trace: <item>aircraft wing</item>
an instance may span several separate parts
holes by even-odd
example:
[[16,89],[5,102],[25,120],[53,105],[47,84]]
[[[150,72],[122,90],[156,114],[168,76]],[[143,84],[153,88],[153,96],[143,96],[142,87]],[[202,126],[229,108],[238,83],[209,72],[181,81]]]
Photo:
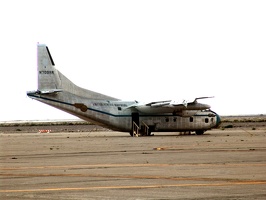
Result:
[[184,110],[203,110],[208,109],[211,107],[209,105],[205,104],[198,103],[197,100],[201,99],[212,98],[214,97],[198,97],[193,100],[194,101],[181,100],[177,101],[169,100],[161,101],[157,101],[146,103],[140,103],[136,101],[137,102],[133,104],[126,108],[127,109],[135,108],[136,109],[141,112],[146,113],[152,114],[169,113],[173,113],[180,112]]
[[171,100],[168,100],[164,101],[158,101],[152,102],[145,104],[146,106],[157,107],[165,106],[170,104],[171,102]]

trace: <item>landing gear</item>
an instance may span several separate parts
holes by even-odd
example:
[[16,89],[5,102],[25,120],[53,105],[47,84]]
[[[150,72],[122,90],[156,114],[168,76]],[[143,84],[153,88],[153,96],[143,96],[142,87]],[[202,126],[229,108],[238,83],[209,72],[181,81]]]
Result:
[[204,130],[197,130],[196,133],[196,135],[203,135],[204,134]]

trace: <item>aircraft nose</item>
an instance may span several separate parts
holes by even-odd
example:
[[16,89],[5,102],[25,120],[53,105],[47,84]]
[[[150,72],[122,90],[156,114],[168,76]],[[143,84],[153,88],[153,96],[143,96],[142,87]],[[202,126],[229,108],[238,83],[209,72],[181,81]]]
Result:
[[214,127],[218,127],[221,123],[221,119],[219,115],[217,113],[216,115],[216,126]]

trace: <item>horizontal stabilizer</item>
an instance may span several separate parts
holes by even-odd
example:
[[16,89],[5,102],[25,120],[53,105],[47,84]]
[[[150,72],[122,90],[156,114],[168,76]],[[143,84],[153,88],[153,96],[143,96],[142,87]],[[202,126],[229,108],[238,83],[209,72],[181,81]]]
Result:
[[52,89],[50,90],[38,90],[37,93],[42,94],[53,94],[58,92],[62,92],[64,90],[60,89]]

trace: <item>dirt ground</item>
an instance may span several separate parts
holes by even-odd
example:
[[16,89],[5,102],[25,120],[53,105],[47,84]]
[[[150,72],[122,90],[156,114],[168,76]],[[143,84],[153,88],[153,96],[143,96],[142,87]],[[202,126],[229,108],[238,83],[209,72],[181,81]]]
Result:
[[[5,133],[0,133],[0,199],[11,200],[33,199],[52,200],[95,199],[142,200],[161,199],[212,200],[235,199],[242,200],[259,199],[264,200],[266,196],[266,129],[260,126],[253,130],[253,126],[244,128],[234,128],[216,129],[208,131],[203,135],[186,135],[174,133],[157,133],[151,137],[130,137],[125,133],[109,131],[73,132],[27,133],[20,131]],[[68,127],[59,127],[68,130]]]
[[22,133],[36,133],[40,131],[38,130],[52,130],[49,132],[85,132],[104,131],[109,131],[109,130],[99,126],[95,125],[52,125],[37,125],[31,126],[33,125],[27,125],[19,124],[15,126],[8,126],[0,127],[0,133],[7,133],[11,132]]
[[[52,125],[55,122],[35,123],[5,123],[0,125],[0,199],[12,200],[31,199],[65,199],[127,199],[131,200],[136,199],[202,199],[239,199],[243,200],[254,199],[265,199],[266,195],[266,123],[265,116],[249,117],[223,117],[219,128],[207,131],[204,135],[199,136],[194,134],[189,135],[177,133],[157,133],[152,137],[131,137],[126,133],[116,132],[82,122],[62,122]],[[52,130],[48,133],[39,133],[39,130]]]

